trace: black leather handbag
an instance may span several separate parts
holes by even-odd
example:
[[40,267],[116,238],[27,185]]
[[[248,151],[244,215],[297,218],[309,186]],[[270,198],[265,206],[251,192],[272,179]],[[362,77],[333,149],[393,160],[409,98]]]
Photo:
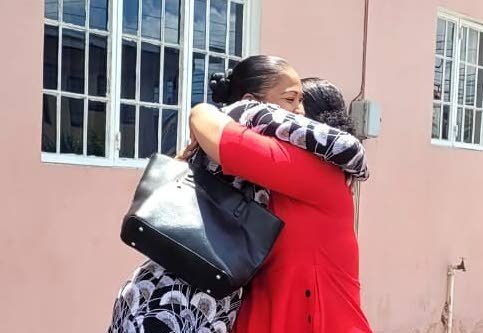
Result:
[[161,154],[157,154],[152,156],[136,190],[133,202],[123,222],[120,239],[162,266],[168,271],[195,287],[218,298],[225,297],[248,283],[266,258],[283,226],[283,222],[264,208],[226,182],[206,170],[200,163],[201,158],[197,157],[195,163],[180,161]]

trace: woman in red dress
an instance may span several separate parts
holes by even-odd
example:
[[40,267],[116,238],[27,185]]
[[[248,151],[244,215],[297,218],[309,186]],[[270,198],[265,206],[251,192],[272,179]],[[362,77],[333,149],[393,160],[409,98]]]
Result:
[[[221,164],[224,174],[237,176],[271,190],[269,209],[285,222],[285,226],[270,255],[247,289],[235,328],[235,333],[292,333],[307,332],[330,333],[347,333],[372,332],[360,306],[360,294],[358,260],[358,247],[353,225],[353,203],[350,189],[346,184],[345,174],[338,167],[321,161],[316,156],[285,142],[258,134],[240,125],[214,107],[203,103],[193,109],[190,118],[191,136],[213,160]],[[226,87],[231,82],[223,82],[226,103],[239,99],[251,99],[278,104],[290,111],[302,113],[304,109],[299,106],[302,96],[302,87],[297,73],[287,64],[277,74],[265,79],[264,84],[258,86],[258,90],[242,85]]]

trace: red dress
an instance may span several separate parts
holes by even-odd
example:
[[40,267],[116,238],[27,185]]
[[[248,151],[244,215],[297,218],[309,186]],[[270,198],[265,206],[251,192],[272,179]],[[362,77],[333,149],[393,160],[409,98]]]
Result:
[[338,167],[322,162],[317,157],[296,147],[269,137],[262,136],[235,123],[230,123],[224,129],[220,146],[221,165],[225,174],[236,175],[271,190],[270,209],[285,222],[285,226],[270,255],[245,292],[245,297],[235,327],[234,333],[302,333],[306,332],[329,333],[349,333],[372,332],[360,306],[360,289],[358,277],[358,246],[353,227],[353,201],[343,173]]

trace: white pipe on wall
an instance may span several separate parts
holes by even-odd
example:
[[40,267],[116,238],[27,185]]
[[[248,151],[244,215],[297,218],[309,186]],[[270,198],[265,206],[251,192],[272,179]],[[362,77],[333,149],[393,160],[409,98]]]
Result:
[[447,326],[446,333],[452,333],[453,320],[454,294],[455,269],[453,265],[449,265],[447,274],[448,276],[448,287],[446,305],[447,303]]
[[461,263],[457,265],[449,265],[447,273],[447,297],[443,313],[445,312],[447,320],[446,323],[446,333],[452,333],[453,324],[454,302],[455,280],[455,272],[458,270],[465,272],[466,268],[464,258],[462,258]]

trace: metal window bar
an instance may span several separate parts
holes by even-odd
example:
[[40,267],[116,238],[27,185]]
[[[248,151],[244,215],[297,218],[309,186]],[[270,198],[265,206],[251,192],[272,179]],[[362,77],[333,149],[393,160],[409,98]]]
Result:
[[[106,97],[98,96],[89,96],[89,62],[90,40],[90,34],[93,33],[107,38],[107,49],[108,55],[110,50],[109,40],[111,35],[108,27],[107,31],[90,28],[90,0],[86,0],[84,9],[86,14],[84,26],[80,26],[70,23],[63,22],[63,0],[58,0],[58,20],[44,18],[44,25],[54,26],[58,28],[57,73],[57,89],[43,89],[43,94],[51,95],[56,97],[56,150],[55,154],[64,155],[60,152],[61,136],[61,103],[62,97],[66,97],[84,100],[83,119],[83,140],[82,157],[87,157],[87,140],[88,118],[88,104],[89,100],[106,103],[106,118],[109,111],[108,105],[110,98],[109,83],[108,83],[106,87]],[[68,29],[84,33],[85,38],[84,45],[84,93],[82,94],[65,91],[62,90],[62,56],[63,30]],[[109,82],[109,74],[110,68],[108,61],[106,71],[107,81]],[[105,152],[106,157],[109,157],[107,141],[106,143]],[[106,141],[109,136],[106,123]]]
[[[193,22],[194,4],[192,0],[181,1],[180,8],[180,44],[165,43],[165,22],[161,23],[162,35],[162,41],[145,38],[141,35],[142,1],[139,1],[138,16],[138,30],[136,36],[126,34],[122,31],[123,9],[122,0],[110,0],[108,7],[108,27],[107,31],[90,27],[90,0],[86,1],[86,11],[85,26],[81,27],[74,24],[63,22],[63,0],[58,0],[58,16],[57,20],[44,18],[44,24],[58,27],[58,40],[57,89],[43,89],[44,94],[56,96],[56,116],[57,120],[56,135],[56,155],[63,156],[71,163],[82,164],[82,159],[73,159],[65,154],[60,154],[61,118],[61,96],[84,99],[84,111],[83,156],[78,155],[86,161],[94,160],[105,161],[109,159],[112,166],[116,164],[119,159],[119,150],[115,143],[119,146],[120,122],[120,115],[119,111],[121,103],[135,105],[136,109],[135,148],[135,159],[138,155],[139,135],[139,107],[152,105],[159,108],[160,131],[159,138],[160,146],[162,135],[162,112],[164,108],[178,111],[178,145],[185,143],[179,140],[187,130],[187,117],[183,117],[180,122],[180,111],[186,107],[190,107],[189,103],[184,105],[181,96],[190,94],[193,52],[205,54],[205,68],[204,101],[207,97],[207,78],[210,55],[224,59],[226,67],[229,60],[239,61],[243,58],[229,54],[229,31],[231,3],[244,4],[244,14],[247,9],[247,2],[240,0],[232,0],[227,3],[227,34],[226,53],[213,52],[209,50],[210,8],[210,0],[207,0],[206,13],[205,50],[193,49],[191,32],[185,31],[193,28]],[[162,76],[164,72],[163,63],[160,67],[160,104],[153,104],[140,101],[140,55],[142,41],[157,45],[162,46],[162,56],[164,61],[164,48],[169,47],[178,50],[183,63],[180,67],[180,73],[177,105],[164,105],[163,100],[162,85],[164,80]],[[64,28],[86,33],[85,44],[85,79],[84,94],[73,93],[62,91],[62,41]],[[90,32],[107,38],[107,83],[106,96],[89,96],[88,85],[89,47]],[[105,158],[90,158],[86,155],[88,119],[88,101],[97,101],[106,103],[106,137]],[[136,69],[136,92],[135,101],[120,98],[121,84],[122,44],[123,39],[136,41],[137,50]],[[246,13],[244,16],[244,27],[243,50],[245,50],[246,40],[248,26]],[[162,21],[165,14],[165,4],[163,0]],[[108,162],[95,162],[104,165]],[[188,13],[190,17],[183,17]]]

